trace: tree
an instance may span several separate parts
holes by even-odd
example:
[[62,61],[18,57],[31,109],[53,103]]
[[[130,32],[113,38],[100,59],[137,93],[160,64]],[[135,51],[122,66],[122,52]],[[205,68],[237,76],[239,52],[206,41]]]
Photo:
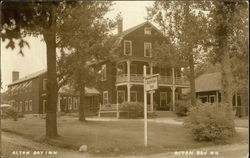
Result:
[[46,137],[56,137],[57,135],[56,107],[57,101],[57,90],[56,67],[56,38],[57,16],[58,10],[63,11],[62,7],[59,7],[64,3],[54,2],[49,3],[47,2],[8,2],[6,1],[2,3],[2,14],[1,18],[3,31],[2,37],[3,41],[10,39],[6,47],[13,49],[15,48],[15,40],[19,40],[20,53],[23,54],[22,49],[25,45],[28,45],[27,41],[24,41],[22,38],[28,35],[32,35],[36,36],[39,35],[43,35],[44,42],[46,43],[47,51],[47,98],[48,102],[46,120]]
[[212,37],[213,38],[212,42],[213,42],[212,46],[211,61],[215,63],[219,62],[221,66],[222,78],[222,101],[232,105],[233,93],[238,90],[247,87],[247,75],[248,69],[247,65],[248,49],[248,13],[247,15],[248,7],[248,1],[224,1],[222,2],[213,2],[213,5],[210,16],[212,20],[210,24]]
[[[47,48],[47,98],[48,102],[47,106],[46,125],[46,136],[52,138],[58,135],[57,131],[56,110],[58,85],[57,81],[56,62],[56,47],[63,48],[74,47],[73,43],[78,43],[78,45],[84,44],[85,41],[79,40],[78,31],[86,32],[91,31],[85,28],[93,29],[93,27],[85,27],[88,26],[97,26],[96,30],[101,28],[90,22],[98,22],[100,14],[95,8],[103,8],[102,4],[107,2],[86,1],[80,2],[45,2],[41,1],[23,2],[8,2],[6,1],[2,3],[2,11],[1,22],[2,32],[1,37],[4,41],[8,39],[8,43],[6,47],[9,48],[14,49],[16,40],[20,48],[20,53],[23,54],[22,49],[24,46],[29,44],[22,38],[28,35],[37,36],[42,35]],[[78,20],[73,14],[73,8],[80,5],[82,11],[81,20],[86,23],[82,26],[80,25],[82,21]],[[76,22],[72,24],[68,23],[66,24],[67,19],[70,19]],[[85,15],[85,11],[88,13],[92,14]],[[90,19],[96,19],[91,21]],[[62,79],[66,79],[63,76]]]
[[[74,87],[80,94],[79,118],[80,122],[85,120],[84,110],[85,98],[85,86],[93,85],[96,79],[96,73],[90,65],[93,62],[109,57],[109,44],[107,44],[109,40],[108,35],[109,31],[113,28],[114,24],[111,20],[104,17],[109,10],[113,2],[92,2],[87,5],[85,1],[73,9],[72,10],[72,17],[68,18],[61,27],[61,29],[69,34],[65,36],[66,40],[62,40],[62,46],[68,45],[70,47],[66,48],[71,52],[67,54],[64,52],[62,52],[58,63],[59,69],[65,81]],[[72,31],[71,26],[75,26]]]
[[[170,52],[179,56],[183,60],[188,62],[189,69],[188,70],[188,76],[190,81],[191,93],[191,104],[196,106],[195,83],[195,64],[201,60],[202,53],[206,52],[206,48],[204,44],[206,40],[206,31],[207,25],[206,21],[208,20],[206,14],[206,9],[210,2],[186,1],[187,2],[181,1],[156,1],[153,6],[154,7],[147,8],[148,12],[148,18],[159,25],[161,29],[169,38],[170,43],[169,46],[174,47],[175,51]],[[178,60],[172,60],[178,64]],[[165,51],[166,56],[168,52],[169,51]]]

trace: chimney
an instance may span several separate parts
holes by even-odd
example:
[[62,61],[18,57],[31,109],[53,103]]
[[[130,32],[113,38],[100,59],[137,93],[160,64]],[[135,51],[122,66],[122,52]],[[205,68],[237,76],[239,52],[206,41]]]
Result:
[[117,28],[118,32],[117,33],[119,34],[123,32],[123,19],[121,11],[119,14],[118,12],[118,15],[116,17],[117,24]]
[[117,25],[118,29],[118,34],[122,33],[123,31],[123,19],[121,18],[122,19],[118,19],[117,23],[118,27]]
[[12,71],[12,82],[13,82],[19,79],[19,72],[17,71]]

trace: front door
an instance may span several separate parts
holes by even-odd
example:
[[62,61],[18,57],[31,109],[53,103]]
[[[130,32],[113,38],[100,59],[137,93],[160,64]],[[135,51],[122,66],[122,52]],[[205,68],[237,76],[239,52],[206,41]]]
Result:
[[117,91],[117,100],[118,104],[120,104],[124,102],[125,100],[125,91]]
[[160,92],[160,109],[163,110],[169,110],[169,108],[167,104],[167,92]]

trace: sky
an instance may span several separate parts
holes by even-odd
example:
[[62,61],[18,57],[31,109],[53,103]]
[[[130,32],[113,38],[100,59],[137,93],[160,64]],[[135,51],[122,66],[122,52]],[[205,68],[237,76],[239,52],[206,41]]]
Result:
[[[46,46],[44,42],[42,42],[41,38],[27,37],[28,42],[30,47],[26,47],[23,49],[24,55],[18,54],[19,49],[15,49],[13,50],[5,48],[7,42],[1,42],[1,58],[2,80],[2,91],[7,90],[7,85],[12,82],[12,71],[19,71],[19,78],[25,77],[30,74],[46,68]],[[114,19],[120,11],[123,18],[123,30],[125,30],[141,23],[145,22],[145,18],[147,14],[145,7],[153,5],[153,1],[115,1],[111,11],[107,15],[108,18]]]

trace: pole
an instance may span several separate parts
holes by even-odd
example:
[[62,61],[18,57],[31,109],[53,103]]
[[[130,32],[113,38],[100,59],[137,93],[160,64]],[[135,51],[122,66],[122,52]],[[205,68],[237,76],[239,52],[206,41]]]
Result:
[[144,146],[147,147],[147,98],[146,85],[145,87],[146,81],[145,82],[146,78],[145,80],[146,74],[146,67],[144,64],[144,72],[143,70],[144,74]]

